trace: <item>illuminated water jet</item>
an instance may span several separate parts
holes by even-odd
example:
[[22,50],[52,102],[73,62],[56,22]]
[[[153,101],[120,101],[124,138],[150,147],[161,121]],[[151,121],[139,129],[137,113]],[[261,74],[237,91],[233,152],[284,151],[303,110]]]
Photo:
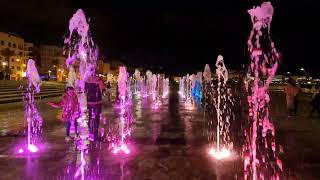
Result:
[[[34,95],[35,97],[35,93],[39,93],[40,91],[41,80],[38,73],[34,60],[30,59],[29,59],[27,64],[27,68],[26,73],[28,80],[28,85],[24,94],[25,110],[25,111],[27,118],[28,129],[27,140],[27,144],[26,148],[29,152],[34,153],[39,151],[39,149],[35,144],[36,139],[36,135],[40,133],[41,132],[43,120],[39,113],[37,108],[36,105]],[[22,149],[24,148],[19,148],[18,153],[23,153],[26,151]]]
[[248,11],[251,17],[252,27],[248,40],[248,49],[250,56],[250,60],[247,74],[248,78],[247,84],[249,112],[248,113],[248,126],[245,132],[245,144],[243,148],[244,170],[244,178],[256,180],[259,179],[280,179],[282,169],[283,171],[282,163],[279,157],[279,148],[276,144],[275,135],[275,128],[269,116],[269,109],[270,97],[268,91],[269,86],[275,74],[279,64],[279,55],[276,50],[275,46],[271,39],[270,32],[271,23],[274,10],[270,2],[264,2],[262,5],[249,10]]
[[[216,135],[216,148],[211,147],[210,151],[209,151],[211,156],[212,154],[215,158],[220,159],[227,158],[230,154],[230,153],[232,146],[232,142],[230,142],[230,134],[229,136],[231,120],[232,121],[233,120],[231,114],[229,113],[233,113],[227,110],[232,108],[233,107],[228,107],[228,104],[233,104],[232,99],[228,98],[229,95],[227,89],[226,84],[228,80],[228,72],[226,68],[223,60],[223,56],[219,55],[216,62],[216,72],[218,85],[217,88],[217,94],[214,100],[215,107],[216,111],[217,120]],[[230,102],[227,101],[232,101]]]

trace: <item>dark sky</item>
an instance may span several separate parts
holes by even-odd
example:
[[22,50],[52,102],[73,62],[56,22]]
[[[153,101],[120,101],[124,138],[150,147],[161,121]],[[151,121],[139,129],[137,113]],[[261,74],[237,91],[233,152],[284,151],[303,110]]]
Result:
[[[63,37],[67,32],[69,19],[78,8],[82,8],[90,22],[90,28],[96,42],[99,46],[102,55],[110,59],[118,59],[129,65],[146,67],[151,66],[157,67],[161,66],[169,73],[183,72],[184,73],[203,69],[205,63],[209,63],[213,69],[217,54],[223,54],[227,68],[239,68],[241,63],[247,63],[246,54],[246,42],[251,28],[251,24],[247,9],[261,4],[262,0],[234,0],[230,1],[224,0],[217,1],[213,0],[208,1],[200,0],[125,0],[95,0],[1,0],[0,23],[0,30],[14,32],[20,34],[30,41],[37,43],[50,43],[62,45]],[[308,71],[317,72],[320,67],[317,52],[319,45],[315,45],[319,36],[319,28],[314,25],[319,23],[319,17],[316,10],[315,0],[276,0],[272,2],[275,10],[272,28],[272,36],[279,50],[283,55],[281,70],[284,71],[297,69],[302,66]]]

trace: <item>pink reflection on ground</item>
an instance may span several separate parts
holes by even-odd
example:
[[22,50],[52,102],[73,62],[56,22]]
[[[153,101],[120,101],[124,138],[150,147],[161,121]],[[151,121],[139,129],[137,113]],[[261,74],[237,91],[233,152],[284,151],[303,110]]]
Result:
[[115,154],[119,153],[121,151],[125,153],[125,154],[129,154],[130,152],[130,150],[126,144],[122,144],[121,146],[117,147],[114,148],[112,152]]

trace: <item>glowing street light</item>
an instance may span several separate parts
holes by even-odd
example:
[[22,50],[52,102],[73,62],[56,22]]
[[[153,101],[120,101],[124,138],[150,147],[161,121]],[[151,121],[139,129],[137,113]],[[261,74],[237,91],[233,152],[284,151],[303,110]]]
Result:
[[307,80],[311,79],[310,78],[310,77],[306,70],[304,70],[306,69],[302,67],[301,69],[300,67],[300,71],[303,71],[305,75]]
[[7,62],[2,62],[2,65],[5,66],[7,65]]
[[51,70],[48,70],[49,78],[50,79],[51,74]]

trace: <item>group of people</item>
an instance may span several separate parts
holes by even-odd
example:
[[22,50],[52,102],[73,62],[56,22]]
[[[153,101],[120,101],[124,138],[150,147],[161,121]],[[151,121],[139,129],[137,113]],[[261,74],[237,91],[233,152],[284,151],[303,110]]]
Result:
[[[298,115],[297,114],[298,106],[298,94],[299,94],[301,90],[300,89],[296,84],[293,79],[290,78],[288,84],[284,87],[284,91],[286,95],[287,108],[289,117]],[[320,89],[316,87],[313,87],[312,90],[312,98],[311,103],[312,109],[310,112],[310,117],[312,117],[316,111],[319,117],[320,115]]]
[[[87,99],[87,108],[89,119],[88,125],[89,129],[89,140],[93,141],[98,140],[100,118],[102,110],[102,97],[105,92],[110,95],[111,86],[109,82],[106,87],[104,83],[101,79],[96,76],[91,76],[85,83],[85,92]],[[48,106],[49,105],[55,108],[63,108],[62,112],[61,119],[65,124],[66,130],[66,140],[69,141],[70,139],[70,128],[73,123],[76,135],[76,138],[79,138],[79,134],[77,126],[77,119],[80,117],[81,113],[80,105],[78,99],[77,93],[74,87],[68,86],[65,91],[63,96],[59,102],[48,102]]]

